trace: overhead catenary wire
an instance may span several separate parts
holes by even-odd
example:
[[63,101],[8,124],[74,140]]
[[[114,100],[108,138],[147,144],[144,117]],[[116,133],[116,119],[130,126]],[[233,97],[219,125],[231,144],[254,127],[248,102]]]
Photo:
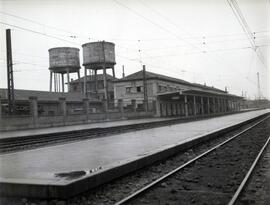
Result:
[[[13,27],[18,29],[21,30],[34,33],[37,34],[45,36],[49,38],[51,38],[62,41],[74,44],[76,44],[77,46],[80,45],[80,47],[82,43],[76,43],[78,42],[68,40],[58,37],[54,35],[43,32],[38,31],[31,29],[20,26],[13,24],[8,23],[0,21],[0,24]],[[120,46],[118,45],[119,48],[122,48],[132,50],[136,50],[134,49],[129,48],[122,46]],[[95,39],[91,39],[94,40],[99,41],[101,40]],[[84,39],[88,39],[89,41],[89,38],[85,37],[84,38]],[[69,37],[71,36],[67,36],[65,37]],[[75,39],[77,38],[72,38]]]
[[[81,36],[83,36],[88,39],[98,40],[98,38],[94,38],[90,37],[90,35],[79,34],[65,29],[50,25],[46,24],[30,19],[16,15],[3,11],[0,10],[0,14],[9,16],[22,20],[39,25],[43,27],[47,27],[53,29],[53,30],[57,30],[62,32],[72,34],[70,35],[65,35],[67,37],[72,38],[77,38]],[[212,38],[228,36],[232,36],[247,35],[244,33],[230,33],[228,34],[206,35],[203,35],[207,38]],[[138,1],[141,3],[151,9],[156,13],[158,13],[158,15],[163,16],[163,18],[167,19],[168,22],[170,22],[177,27],[179,27],[179,25],[177,25],[172,21],[168,18],[156,10],[154,10],[148,5],[144,3],[146,2]],[[110,38],[112,39],[119,40],[134,41],[138,41],[138,39],[115,38],[114,38]],[[254,33],[269,33],[270,31],[265,29],[263,30],[254,31]],[[141,39],[141,41],[158,41],[163,40],[161,39]],[[200,39],[203,37],[201,36],[195,36],[191,37],[186,37],[182,39],[192,39],[196,38]],[[162,39],[164,40],[172,40],[174,39]],[[63,35],[61,35],[61,36],[65,36]],[[59,34],[54,34],[57,35]]]
[[[126,56],[124,56],[122,55],[121,57],[125,59],[129,58],[130,59],[133,61],[137,61]],[[75,43],[77,42],[71,41],[71,43]],[[122,48],[125,49],[131,49],[129,48]],[[203,52],[201,53],[205,53],[207,52]],[[122,46],[117,46],[120,47]],[[118,56],[119,58],[119,55],[117,55]],[[209,52],[211,52],[210,50]],[[177,34],[176,33],[176,35],[177,35]],[[67,35],[67,37],[68,37],[68,36]],[[64,38],[64,40],[65,40],[65,39]],[[142,41],[143,41],[143,40],[142,39]],[[135,49],[134,48],[134,50],[135,50]],[[145,52],[144,53],[145,55]]]
[[[53,35],[48,34],[33,30],[29,29],[19,26],[11,24],[6,23],[4,22],[0,22],[2,23],[16,27],[20,29],[25,30],[31,32],[35,32],[33,33],[44,35],[48,37],[52,37],[52,38],[60,40],[71,43],[76,43],[74,44],[78,45],[80,44],[73,41],[71,41],[57,37]],[[58,28],[56,27],[55,27],[43,24],[36,21],[32,21],[32,20],[21,17],[14,15],[10,14],[8,15],[15,16],[18,18],[29,21],[29,22],[33,22],[39,25],[43,25],[57,29]],[[137,49],[133,49],[126,47],[118,45],[119,48],[123,49],[134,50],[132,51],[136,52],[138,51]],[[220,41],[216,41],[212,43],[220,43],[228,41],[234,41],[234,39],[227,39],[229,40]],[[71,32],[63,29],[58,29],[59,30],[68,32],[72,33]],[[199,42],[198,45],[200,44]],[[1,14],[1,10],[0,12]],[[68,37],[70,37],[69,35]],[[258,38],[260,38],[259,36]],[[239,40],[241,40],[240,38]],[[161,49],[163,49],[162,47]],[[140,41],[141,43],[141,40]]]
[[[185,42],[189,45],[201,51],[204,51],[201,48],[196,45],[185,40],[180,38],[178,35],[165,28],[162,26],[161,26],[155,22],[141,14],[137,11],[122,3],[118,0],[112,0],[123,7],[127,9],[136,15],[139,16],[152,24],[164,31],[175,37],[177,38],[175,39],[181,40]],[[225,63],[221,63],[222,67],[223,66],[227,65]],[[218,61],[220,65],[220,61],[214,58],[217,63]],[[201,52],[204,54],[209,54],[206,52]],[[212,58],[213,60],[213,57]]]
[[240,8],[236,0],[227,0],[228,3],[240,25],[246,34],[248,39],[249,39],[250,43],[252,47],[252,48],[257,55],[258,58],[266,69],[267,69],[263,55],[261,54],[259,49],[257,49],[253,34],[249,26],[248,25],[246,20],[243,14],[242,13]]
[[[10,26],[23,31],[29,32],[40,35],[50,38],[65,42],[71,43],[77,45],[77,46],[80,45],[80,47],[82,43],[78,43],[73,41],[71,41],[61,38],[57,37],[53,35],[37,31],[30,29],[20,26],[13,24],[11,24],[3,22],[0,21],[0,24],[7,25],[5,26]],[[130,48],[126,48],[124,49],[128,49]],[[120,47],[122,46],[117,46]]]
[[72,43],[79,45],[81,45],[81,44],[71,41],[60,38],[52,35],[37,31],[30,29],[20,26],[13,24],[11,24],[0,21],[0,24],[13,27],[21,30],[30,32],[41,35],[51,38],[58,40],[67,42]]
[[[8,25],[14,26],[14,27],[25,31],[32,32],[36,34],[45,35],[46,37],[55,38],[58,40],[65,41],[72,43],[78,44],[81,45],[78,43],[74,42],[65,40],[65,39],[58,38],[54,36],[47,34],[45,34],[41,32],[36,31],[22,27],[16,25],[10,24]],[[136,59],[132,59],[125,56],[119,56],[119,57],[127,59],[133,61],[139,61]],[[39,64],[29,63],[24,62],[24,64],[32,65],[36,66]],[[206,51],[202,51],[201,53],[206,53]],[[22,63],[23,65],[23,62],[19,62]],[[2,23],[1,21],[0,23]]]

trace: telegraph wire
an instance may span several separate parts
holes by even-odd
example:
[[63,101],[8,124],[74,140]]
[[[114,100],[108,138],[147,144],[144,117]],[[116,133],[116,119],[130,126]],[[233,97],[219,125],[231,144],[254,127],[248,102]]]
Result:
[[[244,22],[243,30],[249,34],[250,34],[252,35],[248,35],[250,42],[251,40],[252,49],[253,49],[257,48],[255,46],[255,42],[253,37],[254,37],[251,32],[251,31],[248,26],[243,16],[241,14],[240,16],[241,20],[239,19],[238,19],[240,24],[242,25],[241,22],[242,19],[242,22]],[[158,12],[156,10],[152,9],[144,3],[143,3],[139,0],[142,4],[154,11],[154,12],[160,16],[161,16],[166,20],[175,26],[178,27],[176,24],[166,17]],[[241,13],[240,9],[237,4],[234,0],[230,0],[236,3],[236,5],[238,12],[238,13],[242,14]],[[204,52],[203,50],[203,53],[208,53],[212,51],[206,51]],[[227,0],[231,7],[233,9],[231,5],[229,0]],[[191,37],[193,36],[189,34]],[[264,65],[263,61],[262,62]],[[249,78],[248,80],[250,81]]]
[[253,47],[248,46],[246,47],[239,47],[235,48],[219,49],[207,50],[203,51],[199,51],[186,53],[182,55],[180,54],[176,54],[166,55],[152,56],[148,58],[159,58],[171,56],[182,56],[195,54],[206,53],[220,52],[224,51],[239,50],[249,49]]
[[[5,25],[9,25],[20,29],[23,30],[25,30],[31,32],[35,32],[33,33],[44,35],[48,37],[51,37],[55,39],[60,40],[71,43],[76,43],[74,44],[80,45],[80,44],[75,42],[63,39],[52,35],[36,31],[30,29],[15,25],[6,23],[4,22],[0,22],[1,23]],[[62,29],[56,28],[58,27],[51,26],[37,22],[38,21],[35,21],[21,17],[11,14],[6,13],[7,12],[1,12],[0,10],[0,13],[4,13],[6,15],[8,15],[21,19],[34,23],[38,24],[39,25],[50,27],[59,30],[64,31],[69,33],[73,33],[72,32]],[[127,49],[130,50],[134,50],[132,51],[137,52],[137,50],[118,45],[119,48]],[[233,39],[229,40],[219,41],[214,41],[214,43],[222,42],[233,41]],[[74,38],[78,38],[79,36],[75,34]],[[69,37],[71,36],[62,35],[61,36]],[[256,38],[260,38],[262,37],[258,37]],[[88,40],[90,39],[88,38],[87,38]],[[140,40],[143,41],[145,40]],[[241,40],[240,38],[239,40]],[[86,37],[85,38],[86,40]]]
[[[149,9],[157,15],[164,19],[169,23],[178,29],[182,30],[192,38],[190,39],[195,39],[197,38],[193,38],[195,37],[184,29],[179,27],[179,25],[178,25],[170,19],[155,9],[152,8],[148,5],[142,1],[140,0],[137,1],[139,2],[147,8]],[[184,39],[183,37],[182,39]]]
[[[169,30],[165,28],[154,22],[148,18],[144,16],[135,10],[134,10],[122,3],[117,0],[112,0],[115,2],[123,7],[124,7],[129,10],[133,13],[137,15],[138,16],[139,16],[152,24],[165,31],[168,33],[169,33],[175,36],[177,39],[185,42],[193,47],[194,47],[200,50],[201,52],[202,50],[201,48],[197,46],[192,43],[188,42],[183,39],[179,38],[180,37]],[[201,53],[209,55],[208,54],[207,52],[203,52]],[[223,61],[222,63],[217,63],[219,64],[224,65]],[[217,59],[214,60],[217,61]],[[232,67],[234,67],[233,65]],[[213,59],[213,56],[212,57]]]
[[183,41],[187,43],[188,44],[193,47],[198,47],[196,46],[195,46],[191,43],[182,38],[178,35],[174,33],[162,26],[148,18],[141,14],[135,10],[129,7],[117,0],[112,0],[123,7],[127,9],[136,15],[142,18],[150,23],[154,25],[160,29],[170,34],[171,35],[172,35],[177,39],[181,41]]
[[[78,35],[77,35],[69,31],[65,31],[74,35],[70,36],[57,34],[53,35],[45,33],[46,32],[41,32],[30,29],[20,26],[14,24],[10,24],[5,22],[1,22],[0,20],[0,24],[6,25],[7,26],[11,26],[18,29],[30,32],[41,35],[55,39],[66,42],[76,44],[81,46],[81,43],[77,43],[73,41],[68,40],[54,36],[57,35],[62,36],[70,38],[70,37],[74,39],[81,38],[83,37]],[[83,38],[84,39],[90,40],[90,39],[98,41],[100,41],[101,40],[90,38],[85,35]],[[45,25],[38,22],[27,19],[27,21],[36,23],[37,24],[41,25]],[[122,48],[131,50],[135,50],[137,49],[133,49],[118,45],[119,48]],[[51,27],[58,30],[64,31],[66,30],[61,29],[57,29],[57,27],[53,27],[53,26],[46,25],[47,27]],[[26,20],[26,19],[22,17],[16,16],[18,18],[22,18],[20,19]],[[2,13],[1,11],[0,13]],[[13,14],[12,16],[14,16]]]
[[15,18],[30,22],[38,25],[54,29],[55,30],[57,30],[72,34],[74,33],[57,27],[41,23],[27,18],[19,16],[9,13],[5,12],[0,10],[0,13],[6,15],[11,16]]
[[[48,58],[43,56],[42,58],[42,56],[38,56],[25,53],[14,51],[12,52],[16,55],[18,55],[25,56],[35,58],[45,59],[48,60]],[[2,49],[0,52],[5,53],[6,53],[6,50]]]
[[[33,23],[41,26],[46,27],[63,32],[72,34],[73,35],[68,35],[54,34],[57,35],[62,36],[70,38],[78,38],[84,36],[84,38],[95,40],[99,40],[98,39],[89,37],[89,36],[83,34],[79,34],[54,26],[46,24],[36,21],[23,17],[9,13],[0,10],[0,14],[6,15],[19,19]],[[172,24],[177,27],[179,27],[179,26],[175,24],[175,23],[165,16],[156,10],[153,9],[146,4],[140,0],[139,0],[141,4],[142,4],[152,10],[157,14],[161,16],[165,19]],[[247,35],[244,33],[232,33],[232,34],[212,35],[205,35],[206,38],[210,38],[226,36],[243,35]],[[134,39],[116,38],[110,38],[111,40],[115,40],[134,41],[138,41],[138,39]],[[258,31],[253,32],[255,33],[266,33],[270,32],[270,30],[260,30]],[[163,40],[161,39],[141,39],[141,41],[153,41],[158,40],[156,41]],[[183,38],[184,39],[189,39],[196,38],[200,39],[203,37],[201,36],[195,36],[191,37]],[[163,39],[164,40],[174,40],[172,39]]]
[[[50,37],[60,40],[72,43],[76,43],[71,41],[70,41],[60,38],[56,37],[52,35],[47,34],[40,32],[35,31],[30,29],[28,29],[14,25],[1,22],[0,23],[1,23],[5,25],[9,25],[19,29],[28,31],[39,34],[49,37]],[[166,28],[166,30],[178,38],[180,38],[175,34],[174,34],[168,30]],[[35,65],[37,65],[36,63]]]
[[[56,35],[62,36],[70,38],[78,38],[78,34],[76,34],[73,32],[60,28],[42,23],[23,17],[9,13],[2,11],[0,11],[0,15],[1,14],[9,16],[22,20],[32,23],[36,24],[43,27],[51,28],[51,29],[60,31],[65,33],[69,33],[71,35],[67,35],[55,34]],[[86,36],[88,40],[93,39],[91,40],[96,40],[90,37],[85,35],[85,38]],[[79,35],[81,35],[80,33]]]
[[246,34],[247,38],[249,39],[250,43],[254,50],[256,50],[256,46],[254,41],[254,37],[244,18],[244,16],[243,16],[239,7],[236,1],[232,0],[227,0],[227,2],[232,10],[234,15],[239,23],[243,30]]
[[[37,31],[23,27],[15,25],[16,24],[11,24],[3,22],[0,21],[0,24],[7,25],[5,26],[10,26],[15,28],[21,30],[34,33],[35,34],[46,36],[46,37],[51,38],[65,42],[72,43],[72,44],[76,44],[77,46],[79,45],[81,46],[82,44],[81,43],[77,43],[73,41],[66,40],[62,38],[56,37],[52,35]],[[125,47],[123,47],[118,45],[117,47],[127,49],[134,50],[136,49],[132,49]]]
[[58,40],[67,42],[81,45],[81,44],[71,41],[60,38],[52,35],[37,31],[23,27],[12,24],[7,23],[0,21],[0,24],[13,27],[21,30],[30,32],[41,35],[51,38],[56,39]]
[[[251,44],[254,51],[257,55],[258,58],[261,62],[265,68],[267,70],[268,70],[267,67],[264,62],[265,61],[264,58],[259,49],[257,49],[259,47],[256,47],[256,43],[255,43],[253,34],[247,23],[236,0],[227,0],[228,3],[232,10],[234,15],[238,21],[240,25],[246,34],[248,39],[249,39],[250,43]],[[258,52],[256,51],[258,50]]]

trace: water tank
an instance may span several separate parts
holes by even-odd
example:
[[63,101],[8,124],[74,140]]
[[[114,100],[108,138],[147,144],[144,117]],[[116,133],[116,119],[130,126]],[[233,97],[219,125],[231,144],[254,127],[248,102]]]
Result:
[[104,64],[107,67],[113,66],[115,63],[115,44],[110,42],[100,41],[102,42],[95,42],[87,43],[82,45],[83,49],[83,65],[85,66],[94,67],[98,67]]
[[69,72],[77,72],[80,68],[80,67],[79,48],[67,47],[56,47],[58,48],[53,48],[49,49],[49,69],[57,73],[66,73],[66,72],[68,68]]

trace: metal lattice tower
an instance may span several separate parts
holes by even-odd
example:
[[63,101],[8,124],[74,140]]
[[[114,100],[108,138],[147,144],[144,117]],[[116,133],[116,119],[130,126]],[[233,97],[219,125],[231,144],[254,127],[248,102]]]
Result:
[[14,113],[15,109],[15,105],[14,90],[14,85],[13,70],[12,53],[11,37],[11,33],[10,29],[6,29],[6,47],[7,65],[7,78],[8,96],[8,108],[9,114]]

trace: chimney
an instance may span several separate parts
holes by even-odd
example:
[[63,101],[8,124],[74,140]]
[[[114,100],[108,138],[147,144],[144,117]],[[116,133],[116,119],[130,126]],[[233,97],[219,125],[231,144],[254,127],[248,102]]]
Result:
[[123,66],[122,64],[122,78],[126,77],[125,76],[124,64]]

